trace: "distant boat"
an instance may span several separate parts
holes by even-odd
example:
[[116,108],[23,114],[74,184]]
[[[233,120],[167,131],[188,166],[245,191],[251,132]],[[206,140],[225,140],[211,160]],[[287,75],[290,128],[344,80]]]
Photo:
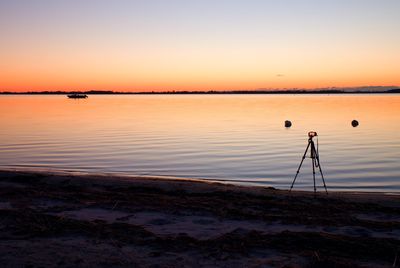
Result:
[[81,98],[87,98],[89,97],[85,94],[74,93],[66,95],[68,96],[68,98],[78,99]]

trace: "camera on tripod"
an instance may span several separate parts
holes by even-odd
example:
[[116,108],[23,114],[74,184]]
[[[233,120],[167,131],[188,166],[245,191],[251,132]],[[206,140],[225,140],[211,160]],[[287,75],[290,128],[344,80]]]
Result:
[[310,149],[310,154],[309,158],[311,158],[312,162],[313,181],[314,187],[314,193],[315,195],[317,190],[316,183],[316,171],[315,173],[316,168],[320,170],[319,171],[321,175],[322,182],[326,192],[328,195],[328,191],[326,186],[325,181],[320,163],[318,147],[318,137],[317,140],[317,146],[315,146],[315,144],[313,140],[313,138],[318,136],[316,131],[311,131],[307,133],[309,138],[308,140],[308,144],[305,151],[300,163],[293,181],[290,188],[289,193],[293,188],[293,187],[298,176],[302,165],[307,155],[308,150]]
[[319,136],[316,134],[318,133],[314,131],[310,131],[309,133],[308,131],[308,136],[311,140],[313,137]]

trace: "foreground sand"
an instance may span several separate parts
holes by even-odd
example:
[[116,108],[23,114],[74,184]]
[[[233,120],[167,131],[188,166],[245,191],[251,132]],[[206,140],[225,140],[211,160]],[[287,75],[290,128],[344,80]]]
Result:
[[400,267],[400,196],[377,194],[333,193],[328,196],[321,194],[314,198],[312,193],[279,191],[274,189],[257,187],[243,187],[194,181],[114,177],[103,175],[75,175],[60,173],[13,171],[0,171],[0,267],[258,267]]

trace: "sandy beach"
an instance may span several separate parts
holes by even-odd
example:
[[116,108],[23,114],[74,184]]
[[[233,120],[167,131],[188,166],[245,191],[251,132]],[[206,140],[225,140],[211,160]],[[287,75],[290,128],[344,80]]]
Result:
[[270,188],[237,186],[191,180],[180,180],[156,178],[140,178],[105,175],[76,174],[61,172],[2,170],[0,174],[0,267],[259,267],[400,267],[400,196],[377,193],[320,193],[315,197],[311,192],[291,192]]

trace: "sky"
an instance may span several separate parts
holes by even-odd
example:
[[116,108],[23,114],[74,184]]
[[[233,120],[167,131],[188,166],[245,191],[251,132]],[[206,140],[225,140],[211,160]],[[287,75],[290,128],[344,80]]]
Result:
[[400,85],[400,0],[197,0],[0,0],[0,91],[89,90],[139,91],[204,90],[252,90],[256,89],[378,86]]

